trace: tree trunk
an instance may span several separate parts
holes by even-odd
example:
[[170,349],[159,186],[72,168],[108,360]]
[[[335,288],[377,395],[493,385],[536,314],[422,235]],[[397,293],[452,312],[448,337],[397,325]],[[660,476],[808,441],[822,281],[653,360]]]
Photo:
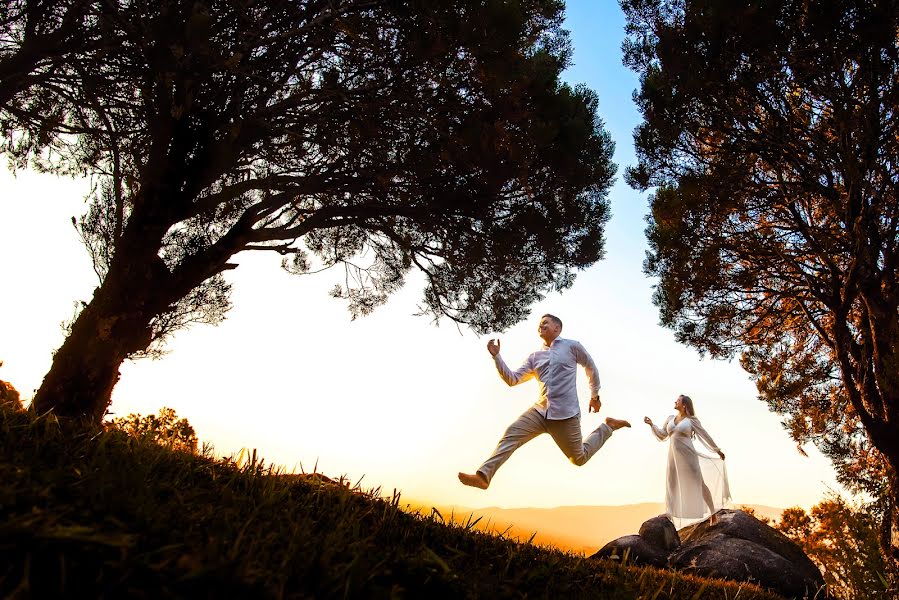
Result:
[[876,431],[869,431],[869,435],[888,462],[888,504],[884,516],[881,539],[882,552],[891,571],[893,586],[899,586],[899,364],[897,352],[899,341],[899,322],[897,318],[895,302],[886,301],[881,290],[882,285],[870,285],[863,295],[865,306],[870,316],[871,344],[873,348],[871,358],[877,393],[875,397],[866,397],[867,404],[874,409],[874,415],[880,422]]
[[881,504],[883,508],[879,539],[881,552],[888,570],[884,575],[889,581],[889,591],[895,594],[899,594],[899,476],[896,469],[888,466],[889,489]]
[[850,329],[845,315],[836,315],[833,335],[844,388],[871,442],[887,461],[887,477],[880,536],[880,544],[883,556],[890,571],[893,586],[899,585],[899,420],[897,416],[899,373],[896,369],[896,341],[899,337],[899,323],[895,315],[895,305],[883,301],[878,286],[870,286],[864,299],[867,318],[861,325],[862,337],[853,358],[851,351],[854,333]]
[[119,367],[127,357],[148,347],[152,338],[150,323],[158,312],[152,302],[155,286],[149,272],[138,278],[132,268],[125,268],[124,278],[111,270],[91,301],[76,319],[71,332],[54,356],[52,364],[33,400],[32,408],[40,413],[51,411],[60,416],[87,418],[97,423],[101,421],[111,400],[112,391],[119,377]]

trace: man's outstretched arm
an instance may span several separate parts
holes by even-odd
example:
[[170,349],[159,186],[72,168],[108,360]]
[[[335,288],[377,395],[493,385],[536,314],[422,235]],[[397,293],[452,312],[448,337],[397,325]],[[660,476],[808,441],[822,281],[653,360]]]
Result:
[[501,378],[510,386],[516,385],[533,377],[534,373],[533,369],[530,363],[530,358],[525,361],[517,370],[513,371],[509,368],[499,354],[500,350],[500,341],[497,339],[490,339],[487,345],[487,349],[493,358],[498,372]]

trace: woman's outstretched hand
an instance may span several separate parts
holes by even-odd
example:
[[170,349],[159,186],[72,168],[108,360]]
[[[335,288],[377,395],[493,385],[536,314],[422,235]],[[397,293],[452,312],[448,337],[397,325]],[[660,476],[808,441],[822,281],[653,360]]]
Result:
[[723,452],[719,450],[718,453],[719,457],[720,455],[721,460],[725,460],[725,456]]
[[645,417],[644,418],[644,423],[645,423],[651,426],[652,424],[652,423],[651,419],[647,416]]

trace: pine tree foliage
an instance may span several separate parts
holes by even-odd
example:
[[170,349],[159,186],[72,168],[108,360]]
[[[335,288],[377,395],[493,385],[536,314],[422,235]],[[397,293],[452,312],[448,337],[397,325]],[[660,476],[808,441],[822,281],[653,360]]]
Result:
[[785,418],[785,426],[799,444],[812,441],[834,461],[841,483],[886,499],[883,539],[885,549],[899,561],[899,251],[899,172],[899,5],[894,1],[844,0],[833,1],[771,0],[731,3],[708,0],[622,0],[628,18],[625,63],[640,74],[640,87],[635,97],[645,120],[634,133],[639,163],[628,171],[629,183],[640,189],[654,188],[647,234],[651,247],[644,269],[659,280],[654,299],[664,324],[674,330],[679,340],[715,357],[740,356],[742,364],[755,380],[762,399]]
[[[601,258],[609,210],[607,196],[615,171],[612,143],[599,117],[595,92],[559,81],[572,53],[559,0],[475,1],[314,0],[300,1],[105,0],[86,4],[84,52],[59,55],[64,68],[17,90],[14,102],[1,107],[7,152],[16,161],[36,160],[47,171],[91,174],[96,184],[87,213],[76,222],[102,284],[78,317],[35,399],[37,407],[101,418],[122,359],[157,351],[171,333],[193,322],[221,322],[230,305],[230,285],[225,274],[236,266],[231,257],[246,251],[279,253],[285,269],[295,274],[342,266],[347,276],[332,294],[346,300],[353,317],[370,313],[400,287],[413,269],[425,274],[422,313],[463,323],[478,332],[503,329],[527,316],[529,306],[548,292],[570,288],[576,272]],[[22,36],[4,39],[0,57],[21,52]]]

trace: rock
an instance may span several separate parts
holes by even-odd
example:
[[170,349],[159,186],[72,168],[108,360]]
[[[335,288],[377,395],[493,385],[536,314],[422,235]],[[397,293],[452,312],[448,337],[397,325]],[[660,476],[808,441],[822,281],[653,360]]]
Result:
[[667,566],[669,553],[679,546],[680,542],[677,531],[672,523],[666,516],[662,515],[644,522],[639,531],[639,535],[632,535],[619,538],[607,544],[590,558],[608,558],[625,561],[631,564],[648,565],[663,568]]
[[668,557],[669,564],[672,568],[703,576],[754,582],[789,597],[813,597],[825,583],[818,569],[794,542],[776,530],[742,511],[723,510],[718,512],[718,523],[712,527],[707,521],[682,529],[680,535],[683,544]]
[[626,555],[629,563],[674,569],[701,576],[753,582],[788,597],[813,599],[824,584],[820,571],[794,542],[776,530],[746,513],[736,510],[722,510],[717,513],[718,523],[713,526],[704,521],[677,531],[667,517],[661,516],[648,520],[641,526],[639,535],[626,536],[609,542],[590,558],[621,559]]
[[642,524],[639,530],[639,536],[652,545],[668,552],[671,552],[679,546],[681,542],[677,531],[670,519],[663,515],[661,515],[648,520]]
[[737,538],[724,537],[709,544],[686,545],[669,558],[671,568],[701,576],[752,582],[774,590],[783,595],[801,598],[814,597],[812,586],[797,580],[791,563],[781,556],[758,544]]
[[653,545],[639,535],[630,535],[619,538],[608,543],[589,558],[599,558],[615,560],[633,564],[663,568],[667,566],[668,553],[663,549]]
[[719,521],[715,526],[711,526],[707,520],[681,529],[679,533],[683,543],[698,543],[706,537],[723,535],[745,539],[769,548],[793,562],[807,560],[809,565],[813,565],[798,545],[783,534],[743,511],[723,509],[717,513]]

